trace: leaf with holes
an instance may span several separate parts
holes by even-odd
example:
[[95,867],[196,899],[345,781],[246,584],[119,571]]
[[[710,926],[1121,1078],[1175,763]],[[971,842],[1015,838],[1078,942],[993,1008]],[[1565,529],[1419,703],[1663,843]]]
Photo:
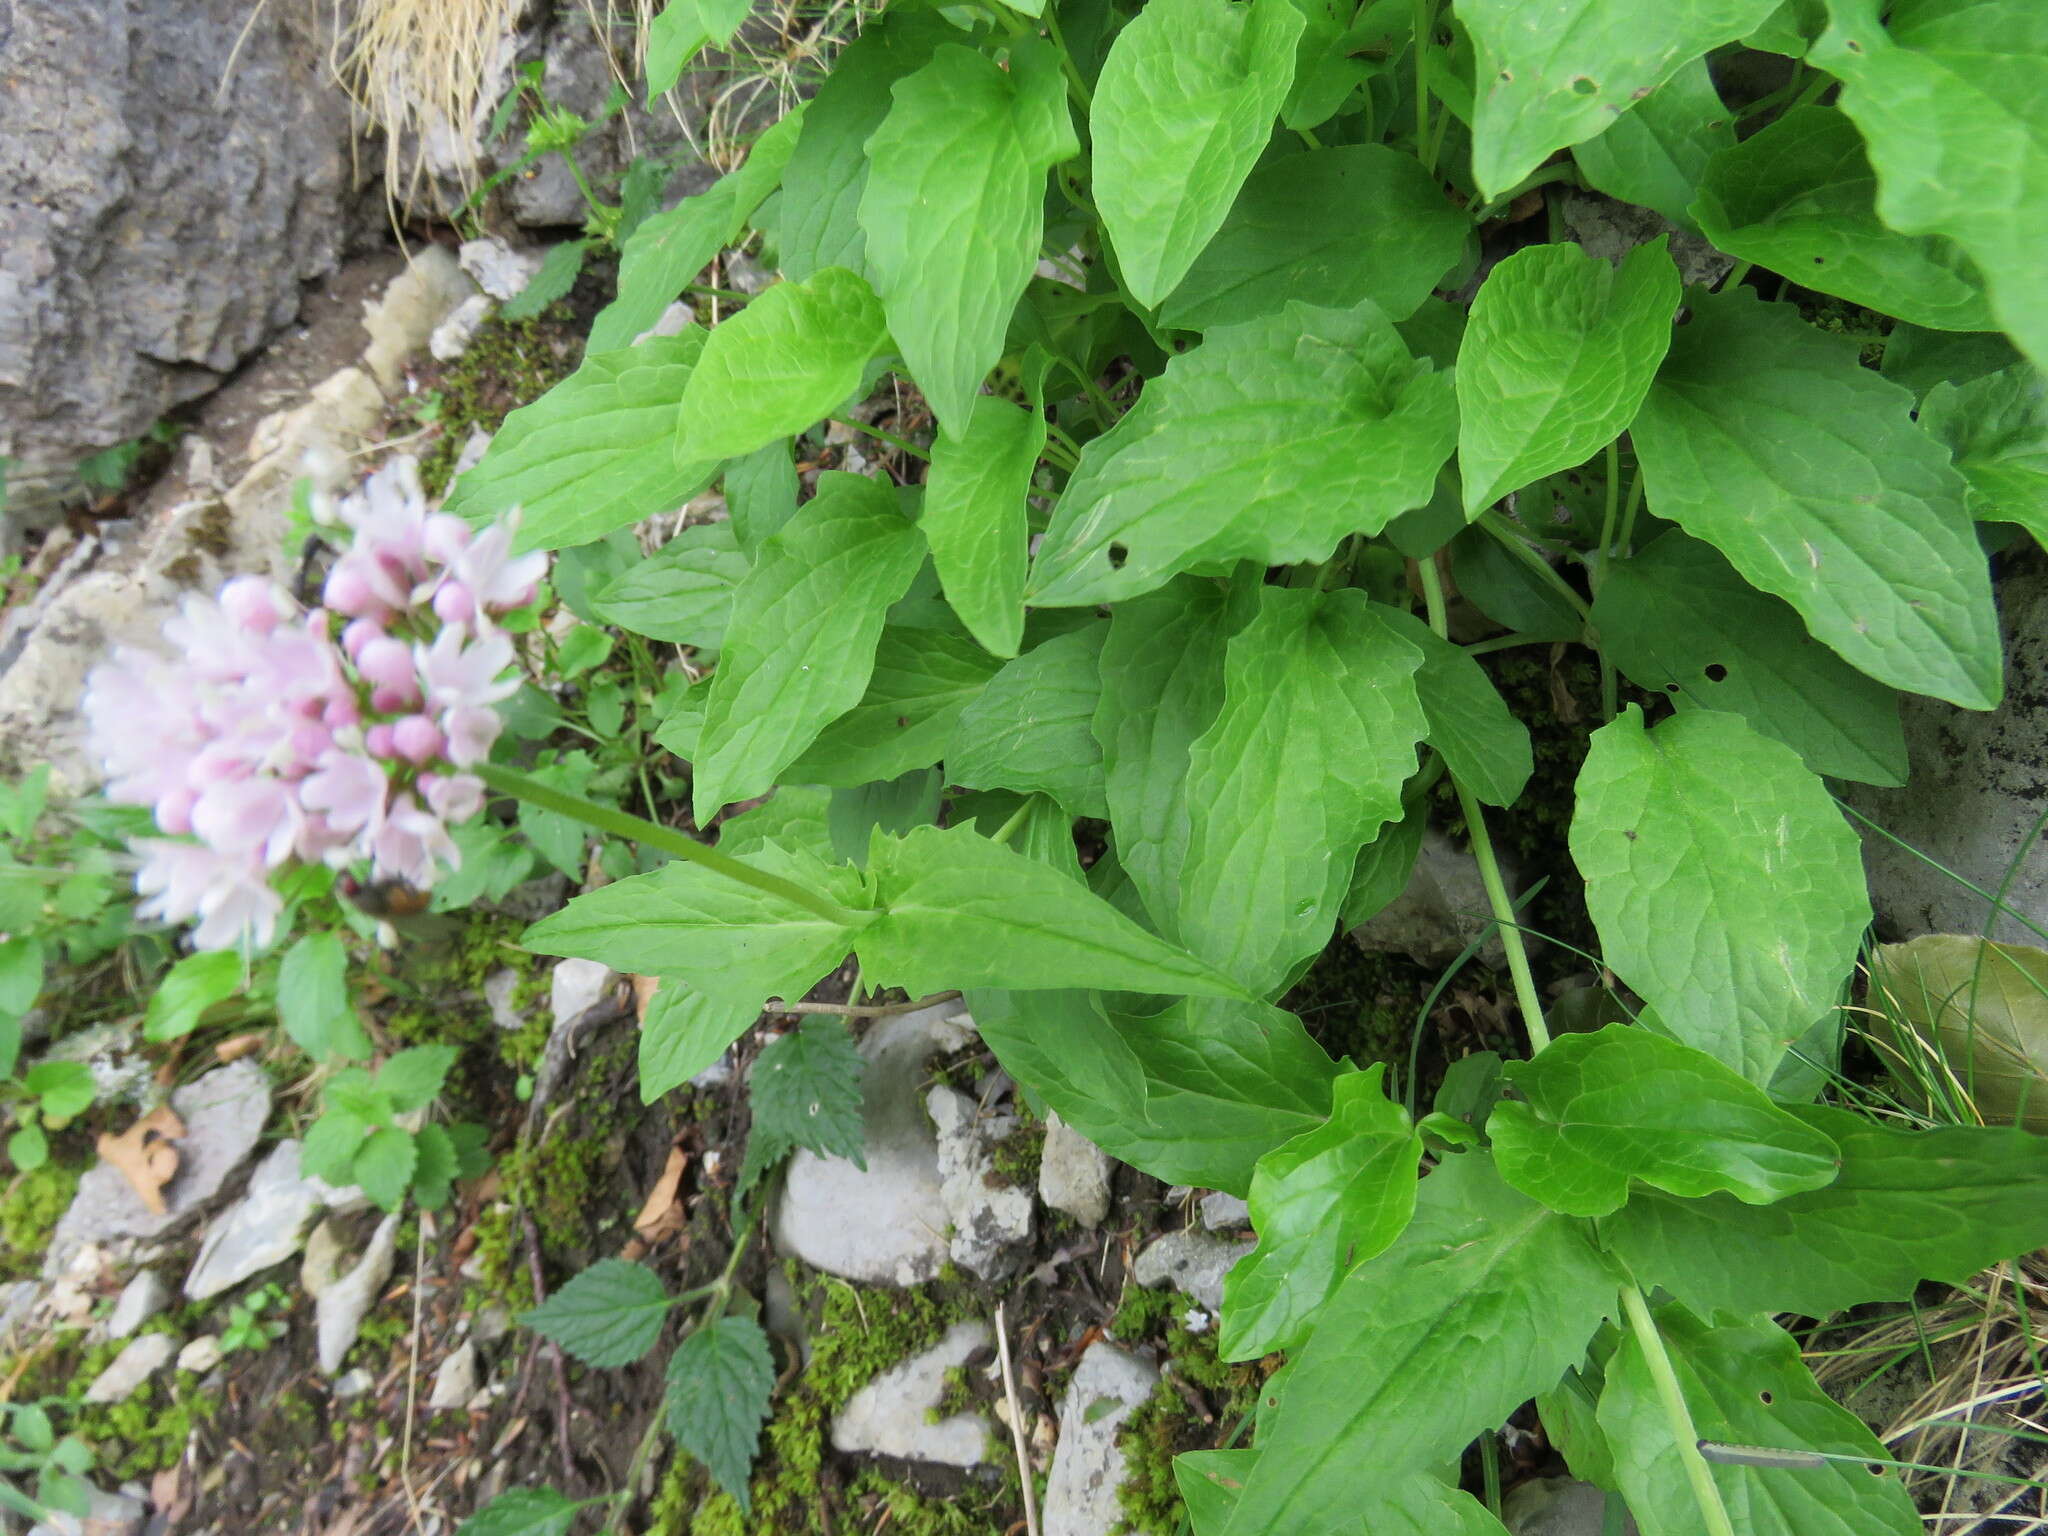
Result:
[[1705,58],[1697,58],[1680,67],[1664,85],[1615,119],[1603,132],[1574,146],[1573,158],[1590,185],[1620,201],[1651,208],[1684,229],[1697,230],[1689,211],[1712,156],[1735,144],[1734,116],[1718,96]]
[[773,1393],[775,1374],[767,1338],[756,1323],[743,1317],[725,1316],[690,1333],[670,1358],[666,1373],[665,1406],[668,1428],[681,1448],[704,1464],[722,1489],[733,1497],[743,1514],[750,1512],[748,1477]]
[[661,1280],[648,1267],[613,1257],[595,1262],[550,1294],[539,1307],[523,1312],[520,1322],[554,1342],[585,1365],[607,1368],[622,1366],[642,1358],[654,1347],[673,1302]]
[[975,398],[965,431],[934,442],[920,521],[949,604],[976,640],[998,657],[1016,657],[1023,632],[1029,532],[1027,494],[1048,433],[1042,415],[993,395]]
[[864,1171],[863,1060],[853,1046],[844,1023],[834,1017],[805,1018],[796,1030],[768,1044],[755,1059],[748,1081],[755,1131],[827,1156],[842,1157]]
[[945,759],[949,779],[962,787],[1046,793],[1075,815],[1106,818],[1101,750],[1090,728],[1100,697],[1099,658],[1109,625],[1104,620],[1049,640],[1003,665],[960,713]]

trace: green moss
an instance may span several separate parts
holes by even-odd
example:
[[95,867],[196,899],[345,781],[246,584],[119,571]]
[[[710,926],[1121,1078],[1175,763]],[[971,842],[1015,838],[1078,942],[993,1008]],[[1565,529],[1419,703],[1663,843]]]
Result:
[[51,1231],[71,1202],[82,1172],[77,1168],[51,1162],[12,1181],[0,1203],[0,1257],[0,1273],[9,1278],[38,1274]]
[[[1162,1347],[1177,1377],[1195,1387],[1213,1410],[1214,1420],[1206,1419],[1164,1378],[1151,1395],[1122,1425],[1117,1440],[1126,1457],[1127,1475],[1118,1495],[1125,1531],[1167,1536],[1177,1529],[1182,1507],[1172,1472],[1173,1458],[1184,1452],[1221,1446],[1253,1408],[1263,1376],[1257,1363],[1233,1364],[1219,1359],[1213,1326],[1191,1333],[1183,1319],[1190,1310],[1204,1310],[1188,1295],[1132,1286],[1127,1288],[1114,1328],[1117,1338],[1128,1341],[1146,1339]],[[1157,1299],[1140,1303],[1137,1296]]]
[[[79,1407],[70,1429],[95,1448],[99,1470],[115,1481],[145,1477],[176,1464],[186,1451],[195,1425],[211,1419],[219,1400],[200,1392],[198,1375],[183,1371],[156,1374],[123,1402]],[[81,1399],[86,1388],[132,1342],[133,1338],[103,1342],[78,1354],[67,1386],[51,1395]],[[176,1319],[161,1315],[144,1325],[138,1336],[161,1332],[178,1337]]]
[[1045,1138],[1045,1128],[1021,1101],[1017,1105],[1017,1125],[1010,1135],[992,1149],[992,1163],[997,1174],[1013,1186],[1031,1190],[1036,1189]]
[[485,1299],[500,1302],[515,1312],[531,1307],[534,1301],[530,1269],[525,1261],[516,1214],[509,1203],[498,1202],[482,1213],[476,1224],[477,1243],[474,1252],[478,1263]]
[[454,465],[474,428],[494,433],[511,410],[535,400],[575,368],[577,349],[558,347],[553,338],[564,333],[564,326],[545,317],[509,321],[495,313],[477,332],[466,351],[443,371],[433,387],[440,400],[436,420],[442,431],[420,459],[422,484],[430,496],[440,496],[452,476]]

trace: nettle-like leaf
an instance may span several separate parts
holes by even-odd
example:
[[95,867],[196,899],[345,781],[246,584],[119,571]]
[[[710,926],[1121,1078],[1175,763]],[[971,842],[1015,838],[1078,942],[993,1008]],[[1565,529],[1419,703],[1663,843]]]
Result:
[[673,452],[678,462],[717,461],[748,454],[777,439],[806,429],[840,406],[859,389],[866,365],[888,341],[881,304],[865,280],[844,268],[827,267],[803,281],[773,285],[710,334],[681,394]]
[[1471,228],[1467,219],[1445,199],[1441,187],[1414,157],[1379,145],[1344,145],[1271,159],[1251,174],[1219,230],[1159,309],[1163,325],[1197,331],[1277,311],[1290,301],[1343,309],[1369,299],[1394,319],[1405,319],[1416,310],[1459,258]]
[[356,1016],[346,980],[347,954],[339,934],[330,931],[305,934],[286,951],[280,963],[277,987],[278,1017],[290,1038],[319,1063],[333,1055],[359,1060],[371,1055],[371,1044]]
[[803,1019],[798,1029],[771,1042],[758,1056],[748,1078],[754,1135],[770,1137],[786,1146],[802,1146],[820,1154],[845,1158],[864,1170],[863,1079],[864,1064],[841,1021],[834,1018]]
[[1101,751],[1090,726],[1100,700],[1099,658],[1108,630],[1107,620],[1048,640],[1004,665],[961,711],[951,744],[944,753],[949,780],[963,787],[1046,793],[1075,815],[1107,818]]
[[1896,695],[1810,637],[1790,606],[1746,583],[1714,548],[1673,529],[1628,559],[1610,566],[1591,610],[1603,654],[1632,681],[1646,690],[1670,692],[1680,711],[1697,707],[1740,714],[1757,730],[1791,746],[1815,774],[1889,786],[1904,782],[1908,760]]
[[1705,58],[1696,58],[1683,65],[1659,88],[1616,118],[1603,132],[1574,146],[1573,157],[1589,184],[1617,200],[1651,208],[1684,229],[1698,229],[1689,211],[1712,156],[1735,144],[1734,118],[1717,93]]
[[960,630],[898,627],[886,625],[874,650],[874,669],[859,703],[824,727],[812,744],[781,775],[789,781],[846,788],[896,778],[937,761],[958,734],[961,717],[997,676],[1002,664]]
[[1093,193],[1126,285],[1138,303],[1152,308],[1171,293],[1220,226],[1263,149],[1293,80],[1295,46],[1304,26],[1303,14],[1286,0],[1154,0],[1118,33],[1099,74],[1090,115]]
[[732,1000],[701,992],[673,978],[660,983],[640,1022],[637,1050],[637,1076],[642,1103],[649,1104],[710,1068],[759,1017],[761,999]]
[[1977,268],[1952,242],[1938,235],[1907,236],[1887,228],[1876,212],[1877,181],[1856,126],[1836,108],[1800,105],[1741,143],[1718,154],[1706,170],[1695,209],[1701,228],[1718,249],[1785,274],[1802,284],[1922,325],[1951,330],[1985,330],[1995,325]]
[[[1858,1459],[1801,1470],[1714,1465],[1710,1470],[1730,1516],[1745,1536],[1912,1536],[1923,1527],[1895,1472],[1870,1464],[1889,1454],[1860,1419],[1825,1395],[1801,1359],[1797,1341],[1767,1319],[1703,1321],[1675,1303],[1654,1313],[1694,1427],[1702,1440],[1786,1450],[1818,1450]],[[1699,1511],[1641,1342],[1631,1333],[1608,1363],[1597,1416],[1612,1451],[1620,1488],[1646,1531],[1696,1530]]]
[[[851,950],[863,913],[849,910],[850,923],[832,921],[787,896],[740,885],[698,863],[680,860],[582,894],[526,930],[521,941],[533,952],[597,959],[624,971],[676,978],[711,996],[758,1007],[764,997],[799,997]],[[748,856],[755,867],[853,909],[865,903],[858,872],[770,842]]]
[[1819,1318],[1864,1302],[1908,1300],[1922,1279],[1958,1284],[1989,1264],[2048,1242],[2048,1139],[2013,1129],[1953,1127],[1923,1132],[1894,1129],[1841,1109],[1801,1106],[1789,1111],[1833,1141],[1841,1151],[1841,1173],[1827,1186],[1758,1208],[1722,1195],[1690,1201],[1647,1192],[1601,1223],[1602,1240],[1632,1267],[1702,1313],[1794,1312]]
[[1515,716],[1483,668],[1466,650],[1437,635],[1428,625],[1410,612],[1375,604],[1373,615],[1421,652],[1423,660],[1414,680],[1428,725],[1428,739],[1453,774],[1483,802],[1504,807],[1515,804],[1533,770],[1533,753],[1528,728]]
[[1939,0],[1909,0],[1892,6],[1882,27],[1878,0],[1826,0],[1830,23],[1807,57],[1843,81],[1841,107],[1862,131],[1878,176],[1878,213],[1889,226],[1906,234],[1939,234],[1956,242],[1982,270],[1999,323],[2037,363],[2048,363],[2048,298],[2039,279],[2039,252],[2048,241],[2048,138],[2041,130],[2040,103],[2048,82],[2048,16],[2030,0],[1984,0],[1960,9]]
[[1586,1217],[1606,1216],[1627,1202],[1632,1179],[1688,1198],[1725,1191],[1748,1204],[1764,1204],[1830,1183],[1838,1171],[1839,1151],[1828,1137],[1771,1102],[1759,1088],[1707,1053],[1633,1025],[1616,1024],[1590,1034],[1561,1035],[1530,1061],[1508,1064],[1504,1074],[1523,1096],[1497,1104],[1486,1126],[1501,1175],[1523,1193],[1564,1214]]
[[726,1316],[690,1333],[672,1355],[667,1368],[665,1396],[667,1424],[679,1447],[703,1463],[722,1489],[734,1498],[743,1514],[751,1510],[748,1477],[773,1393],[775,1374],[767,1337],[756,1323],[743,1317]]
[[523,1324],[556,1343],[586,1365],[609,1368],[623,1366],[642,1358],[656,1343],[673,1302],[661,1280],[644,1265],[610,1257],[585,1268],[519,1319]]
[[1961,384],[1941,382],[1928,391],[1918,417],[1920,425],[1948,447],[1969,488],[1969,506],[1977,519],[2019,523],[2039,542],[2048,543],[2048,388],[2039,369],[2022,363]]
[[1422,653],[1381,621],[1362,593],[1350,589],[1322,595],[1299,588],[1264,587],[1256,617],[1228,642],[1222,705],[1214,722],[1190,748],[1186,800],[1191,834],[1182,874],[1178,931],[1189,946],[1261,993],[1282,983],[1296,963],[1327,944],[1348,883],[1356,851],[1401,813],[1401,786],[1417,767],[1415,747],[1429,729],[1414,681]]
[[579,545],[685,503],[711,480],[721,455],[678,458],[672,449],[671,429],[676,407],[706,348],[706,333],[693,326],[674,336],[654,338],[619,350],[588,355],[574,373],[537,400],[510,413],[480,462],[456,480],[445,509],[481,525],[519,508],[518,550]]
[[1885,683],[1973,708],[1991,707],[2000,695],[2002,660],[1987,568],[1963,499],[1964,484],[1941,447],[1911,421],[1911,396],[1858,365],[1855,340],[1812,330],[1789,305],[1767,304],[1740,288],[1732,293],[1690,293],[1691,322],[1682,327],[1631,431],[1652,510],[1719,549],[1750,583],[1791,603],[1813,634],[1854,666]]
[[1401,512],[1428,503],[1458,430],[1451,378],[1416,360],[1383,314],[1368,302],[1348,311],[1289,304],[1281,313],[1211,330],[1202,345],[1172,360],[1112,431],[1089,443],[1052,519],[1034,567],[1028,600],[1039,606],[1083,606],[1135,596],[1198,564],[1249,558],[1265,565],[1324,559],[1346,533],[1376,533]]
[[1461,0],[1457,16],[1472,37],[1476,55],[1473,132],[1473,175],[1485,197],[1498,198],[1557,150],[1595,137],[1640,98],[1657,89],[1686,63],[1751,31],[1772,13],[1778,0],[1652,0],[1618,5],[1612,0],[1567,0],[1537,9],[1517,0]]
[[417,1147],[413,1135],[394,1126],[387,1126],[370,1132],[357,1149],[350,1167],[349,1178],[379,1207],[388,1212],[399,1208],[412,1181],[418,1161]]
[[[144,1037],[151,1041],[162,1041],[190,1034],[208,1008],[236,994],[241,989],[244,969],[241,955],[233,950],[201,951],[181,958],[164,973],[149,1001],[145,1017]],[[15,953],[24,955],[34,953],[37,988],[41,978],[41,952],[30,942],[21,944]],[[28,993],[29,1003],[36,994]]]
[[1542,476],[1580,463],[1630,426],[1672,341],[1671,320],[1681,298],[1678,275],[1661,238],[1631,251],[1619,269],[1570,245],[1533,246],[1510,255],[1491,272],[1475,298],[1458,356],[1459,465],[1467,517]]
[[997,656],[1015,657],[1022,638],[1029,535],[1027,495],[1047,434],[1044,416],[996,396],[975,397],[964,431],[940,437],[933,445],[920,522],[948,602],[977,641]]
[[1583,1224],[1549,1211],[1505,1185],[1483,1153],[1469,1152],[1447,1159],[1421,1185],[1414,1218],[1390,1249],[1350,1272],[1323,1310],[1315,1331],[1294,1360],[1274,1421],[1259,1423],[1259,1459],[1239,1499],[1227,1536],[1342,1527],[1392,1473],[1425,1471],[1457,1456],[1472,1436],[1498,1424],[1528,1396],[1555,1383],[1615,1305],[1617,1276]]
[[612,579],[591,600],[593,610],[606,622],[651,638],[706,649],[718,649],[731,615],[734,591],[749,571],[750,561],[740,549],[731,523],[714,523],[685,528],[665,545]]
[[1857,838],[1823,784],[1788,747],[1757,734],[1739,715],[1692,710],[1648,730],[1634,705],[1595,734],[1580,774],[1569,839],[1607,964],[1649,1003],[1671,1035],[1718,1058],[1758,1085],[1767,1084],[1792,1042],[1835,1001],[1852,971],[1870,913]]
[[376,1091],[386,1097],[394,1114],[403,1114],[425,1107],[438,1097],[459,1054],[458,1048],[451,1045],[432,1045],[408,1048],[395,1053],[377,1069],[374,1080]]
[[1317,1313],[1348,1269],[1386,1249],[1413,1216],[1422,1143],[1405,1110],[1385,1097],[1385,1063],[1374,1063],[1368,1070],[1336,1078],[1329,1121],[1260,1158],[1253,1175],[1249,1205],[1259,1244],[1226,1274],[1219,1351],[1224,1360],[1253,1360],[1275,1350],[1294,1350],[1307,1338]]
[[894,339],[947,437],[966,433],[981,381],[1003,352],[1009,319],[1036,266],[1042,241],[1047,170],[1079,153],[1057,54],[1051,46],[1030,37],[1013,43],[1007,70],[982,53],[961,46],[940,47],[927,65],[895,84],[890,112],[867,144],[869,172],[859,208],[869,267]]
[[693,796],[698,822],[706,825],[723,805],[763,793],[828,723],[859,703],[868,684],[886,611],[908,589],[924,557],[924,542],[888,487],[856,475],[829,472],[820,476],[817,494],[765,545],[734,596],[733,617],[706,705],[694,766]]
[[858,948],[868,976],[878,986],[902,986],[915,996],[949,987],[1042,988],[1097,987],[1127,991],[1243,998],[1239,985],[1201,960],[1148,933],[1098,897],[1082,893],[1060,872],[962,826],[951,829],[920,828],[897,840],[877,835],[869,859],[878,915],[860,934]]
[[457,1532],[457,1536],[568,1536],[577,1517],[585,1506],[548,1487],[508,1489],[464,1522]]

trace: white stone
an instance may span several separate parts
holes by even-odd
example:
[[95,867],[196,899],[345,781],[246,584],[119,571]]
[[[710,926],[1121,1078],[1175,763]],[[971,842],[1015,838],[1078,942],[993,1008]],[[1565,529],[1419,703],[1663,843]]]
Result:
[[386,395],[395,394],[403,380],[405,361],[424,348],[436,328],[475,288],[451,255],[440,246],[429,244],[413,249],[407,268],[396,276],[376,302],[367,305],[363,324],[371,339],[364,352],[364,362]]
[[315,1303],[317,1356],[321,1372],[331,1377],[337,1372],[359,1333],[363,1318],[390,1276],[394,1263],[399,1214],[393,1213],[381,1220],[362,1258],[348,1273],[329,1285]]
[[1039,1196],[1049,1208],[1067,1214],[1085,1227],[1093,1227],[1104,1221],[1109,1207],[1112,1158],[1053,1113],[1048,1115],[1038,1180]]
[[151,1377],[172,1361],[179,1348],[179,1341],[169,1333],[151,1333],[130,1342],[88,1387],[83,1400],[90,1404],[107,1404],[125,1401]]
[[333,1396],[338,1399],[347,1399],[362,1395],[374,1386],[374,1377],[367,1369],[356,1366],[335,1380],[332,1390]]
[[206,1300],[291,1257],[298,1249],[309,1223],[324,1208],[328,1187],[300,1172],[301,1143],[292,1138],[280,1142],[253,1173],[245,1197],[212,1224],[183,1287],[191,1300]]
[[478,292],[463,300],[434,328],[429,338],[428,347],[433,358],[445,362],[453,361],[465,353],[494,308],[492,298]]
[[440,1411],[464,1408],[477,1390],[478,1365],[476,1348],[473,1342],[465,1341],[445,1358],[437,1370],[427,1404],[429,1410]]
[[1141,1285],[1172,1288],[1191,1297],[1215,1313],[1222,1308],[1224,1278],[1237,1260],[1257,1246],[1252,1241],[1230,1241],[1188,1228],[1161,1236],[1141,1251],[1132,1268],[1133,1278]]
[[843,1453],[867,1453],[965,1468],[980,1465],[986,1458],[990,1425],[980,1414],[956,1414],[931,1423],[928,1416],[939,1407],[945,1391],[947,1370],[963,1365],[969,1357],[992,1342],[991,1330],[984,1322],[957,1322],[936,1345],[886,1370],[855,1392],[831,1423],[833,1447]]
[[327,1219],[315,1227],[307,1239],[300,1271],[300,1285],[308,1296],[316,1300],[347,1271],[349,1254],[333,1221]]
[[222,1361],[223,1352],[219,1338],[215,1335],[207,1334],[194,1339],[185,1345],[177,1357],[177,1370],[203,1375]]
[[949,1253],[955,1264],[985,1279],[998,1279],[1013,1271],[1031,1232],[1034,1210],[1031,1193],[1005,1181],[996,1170],[991,1150],[1014,1130],[1014,1117],[1007,1115],[982,1116],[975,1100],[945,1085],[936,1085],[927,1094],[927,1109],[936,1130],[942,1201],[950,1224]]
[[555,1027],[559,1029],[568,1025],[604,998],[619,974],[600,962],[579,958],[559,960],[551,973],[550,988],[550,1007]]
[[695,309],[687,302],[679,299],[670,303],[653,324],[632,339],[635,345],[650,339],[678,335],[696,322]]
[[451,470],[451,480],[458,478],[481,461],[489,447],[493,435],[480,427],[473,426],[461,449]]
[[171,1300],[169,1287],[154,1270],[145,1268],[137,1272],[123,1289],[106,1323],[106,1337],[111,1340],[127,1338],[151,1318],[161,1313]]
[[791,1157],[772,1222],[777,1247],[814,1267],[856,1282],[874,1285],[913,1285],[935,1278],[949,1257],[936,1139],[920,1091],[928,1057],[972,1040],[971,1032],[953,1021],[959,1005],[946,1004],[881,1020],[859,1043],[864,1060],[864,1171],[847,1160],[800,1149]]
[[[1602,1536],[1607,1494],[1595,1485],[1563,1477],[1533,1479],[1516,1485],[1502,1501],[1502,1522],[1513,1536]],[[1632,1516],[1624,1518],[1623,1536],[1636,1536],[1638,1528]]]
[[527,1019],[517,1006],[516,996],[522,980],[521,973],[510,967],[503,967],[491,973],[483,983],[483,993],[496,1027],[509,1032],[523,1028]]
[[1198,1204],[1203,1226],[1212,1231],[1239,1230],[1251,1225],[1248,1204],[1242,1198],[1224,1191],[1211,1191]]
[[515,250],[504,241],[491,235],[463,243],[456,257],[460,266],[484,293],[497,300],[508,301],[522,292],[543,261],[539,252]]
[[1126,1473],[1125,1458],[1115,1441],[1124,1420],[1151,1395],[1159,1380],[1157,1369],[1142,1359],[1107,1342],[1097,1342],[1083,1354],[1060,1406],[1058,1441],[1046,1487],[1042,1516],[1042,1536],[1108,1536],[1122,1519],[1117,1494]]

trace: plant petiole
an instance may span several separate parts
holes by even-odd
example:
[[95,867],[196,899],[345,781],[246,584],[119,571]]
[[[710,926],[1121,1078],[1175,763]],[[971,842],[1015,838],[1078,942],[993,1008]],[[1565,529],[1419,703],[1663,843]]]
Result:
[[1674,1368],[1639,1285],[1632,1281],[1622,1287],[1620,1297],[1631,1328],[1641,1348],[1709,1536],[1736,1536],[1710,1468],[1701,1452],[1700,1441]]

